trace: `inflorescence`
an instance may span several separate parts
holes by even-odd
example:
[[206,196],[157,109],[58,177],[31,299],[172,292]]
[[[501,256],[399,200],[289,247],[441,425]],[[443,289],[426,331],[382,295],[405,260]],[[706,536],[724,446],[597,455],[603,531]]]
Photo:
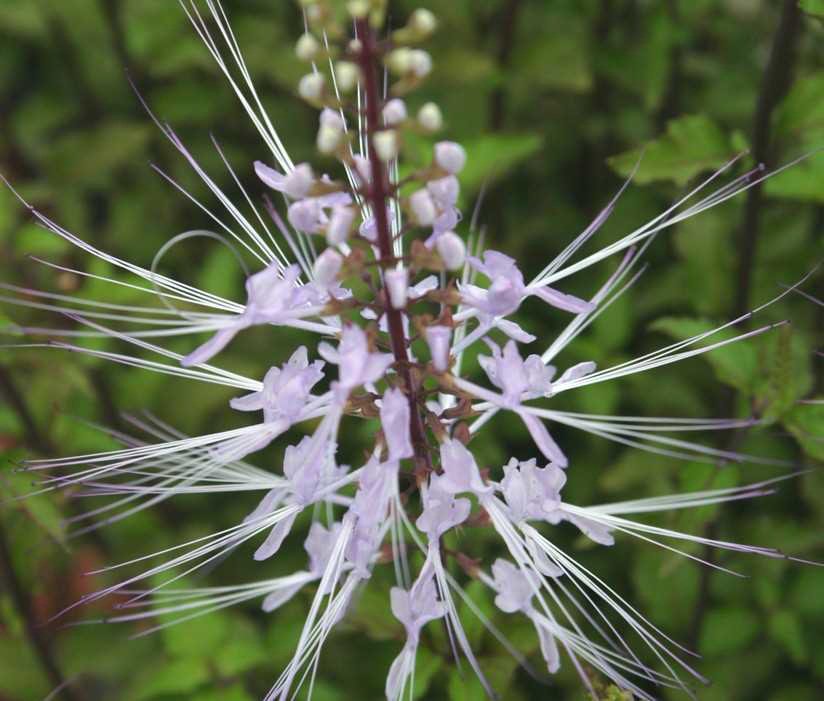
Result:
[[[85,330],[55,331],[57,335],[105,335],[161,357],[157,360],[79,346],[63,339],[52,344],[136,367],[237,389],[231,407],[256,421],[245,427],[191,438],[154,419],[131,419],[152,441],[117,435],[127,446],[105,453],[30,462],[31,470],[51,470],[45,489],[82,487],[86,494],[116,498],[80,517],[99,527],[180,494],[259,492],[260,504],[239,524],[164,551],[161,563],[149,565],[151,554],[127,563],[140,571],[77,603],[128,590],[113,620],[140,620],[164,613],[184,618],[258,598],[270,612],[312,584],[315,590],[294,655],[266,699],[289,699],[314,678],[323,643],[377,565],[393,565],[398,585],[390,591],[391,609],[406,631],[406,641],[387,674],[387,699],[410,695],[421,630],[433,621],[444,621],[455,655],[466,659],[491,696],[495,695],[468,642],[456,602],[462,599],[522,663],[526,661],[469,599],[460,580],[476,579],[488,587],[500,611],[525,615],[534,627],[548,672],[555,673],[566,656],[593,695],[593,669],[640,698],[651,699],[650,684],[688,688],[678,672],[701,677],[681,659],[677,645],[600,578],[553,542],[553,532],[565,522],[605,548],[630,535],[678,552],[677,541],[784,558],[775,550],[690,535],[632,519],[634,515],[714,504],[771,493],[774,482],[588,506],[563,501],[564,482],[575,469],[549,429],[559,424],[667,456],[727,460],[742,456],[670,436],[673,432],[726,429],[750,425],[745,421],[589,415],[556,410],[551,399],[563,392],[668,365],[766,331],[770,325],[718,341],[715,334],[741,320],[602,370],[589,361],[556,370],[556,359],[639,275],[638,260],[658,232],[729,199],[766,175],[758,168],[706,194],[730,163],[649,223],[588,255],[576,256],[613,211],[617,198],[529,283],[512,257],[482,247],[481,238],[470,232],[458,208],[461,170],[470,156],[459,143],[439,139],[445,119],[434,102],[410,107],[434,63],[421,44],[437,29],[431,11],[418,9],[400,29],[383,31],[384,1],[353,0],[343,18],[325,0],[302,0],[307,32],[297,40],[296,55],[311,67],[297,85],[298,96],[319,110],[316,150],[334,178],[308,163],[293,164],[261,104],[226,16],[217,0],[206,0],[217,34],[194,2],[185,10],[271,153],[253,166],[266,196],[259,207],[223,158],[244,199],[236,205],[205,172],[168,124],[157,123],[209,188],[232,222],[194,200],[259,268],[247,278],[245,303],[234,302],[98,250],[33,209],[42,226],[135,277],[132,287],[162,300],[163,307],[118,305],[27,290],[45,301],[19,303],[69,313]],[[253,540],[259,562],[275,556],[286,539],[306,537],[307,567],[288,576],[225,587],[171,589],[167,586]],[[242,344],[244,329],[260,325],[299,328],[307,339],[282,366],[271,367],[259,381],[212,365],[229,344]],[[472,451],[473,438],[502,411],[516,414],[534,443],[533,453],[491,466]],[[369,459],[354,469],[337,463],[338,438],[346,421],[379,420]],[[539,353],[523,354],[521,347],[539,340],[514,319],[523,304],[541,305],[567,324]],[[503,542],[502,556],[488,565],[459,550],[458,528],[493,531]],[[617,255],[616,267],[587,300],[556,288],[564,279]],[[274,470],[246,460],[296,426],[307,432]],[[398,161],[412,134],[434,140],[429,163],[401,177]],[[198,333],[210,336],[184,357],[155,344],[159,338]],[[483,378],[462,374],[462,354],[480,343]],[[631,638],[646,648],[660,669],[643,662],[629,644]],[[308,535],[296,532],[299,514],[312,513]],[[148,589],[134,588],[165,572],[166,582]]]

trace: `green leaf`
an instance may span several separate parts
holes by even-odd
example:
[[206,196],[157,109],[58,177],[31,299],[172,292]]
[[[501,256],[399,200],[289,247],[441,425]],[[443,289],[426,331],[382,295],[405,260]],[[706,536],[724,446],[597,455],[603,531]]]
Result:
[[727,607],[714,609],[708,612],[702,628],[699,649],[701,654],[709,657],[728,654],[744,649],[754,640],[758,633],[759,627],[759,620],[751,610],[741,607]]
[[824,203],[824,154],[814,154],[805,160],[767,180],[765,184],[765,191],[770,196],[805,202]]
[[[758,359],[756,351],[751,344],[744,342],[736,342],[709,352],[703,356],[712,366],[719,380],[740,390],[748,391],[753,388],[758,374]],[[665,333],[678,340],[683,340],[716,328],[715,324],[706,320],[681,317],[665,317],[652,322],[651,328]],[[733,338],[736,334],[729,329],[714,334],[703,341],[702,346]]]
[[772,638],[784,648],[795,664],[800,665],[806,662],[808,658],[808,652],[804,638],[802,625],[797,613],[787,610],[774,613],[769,620],[769,631]]
[[795,138],[807,139],[812,135],[820,135],[824,130],[824,77],[819,72],[795,82],[776,110],[774,121],[775,136],[782,139]]
[[207,663],[203,660],[191,659],[174,660],[156,668],[149,669],[136,686],[129,697],[130,701],[140,701],[152,699],[169,694],[188,694],[193,692],[208,681],[210,677]]
[[51,495],[36,494],[30,495],[37,489],[33,485],[31,473],[13,473],[3,475],[3,487],[11,494],[17,497],[27,497],[16,502],[16,506],[31,519],[35,526],[45,532],[57,543],[65,547],[66,539],[64,520]]
[[50,156],[50,163],[54,169],[54,176],[65,182],[69,181],[74,185],[80,184],[108,186],[112,172],[144,154],[151,133],[149,125],[138,122],[109,122],[94,130],[70,132],[56,143]]
[[488,134],[483,136],[464,141],[463,144],[469,156],[466,166],[460,175],[461,186],[465,195],[477,192],[484,184],[501,178],[523,161],[529,158],[539,151],[542,145],[542,138],[535,134]]
[[196,694],[195,696],[191,697],[190,701],[254,701],[255,697],[249,694],[239,683],[228,688],[213,690]]
[[785,418],[784,422],[786,426],[799,442],[806,453],[812,457],[824,461],[824,443],[821,439],[824,434],[824,397],[820,396],[810,401],[815,403],[798,404]]
[[771,335],[764,347],[762,362],[764,376],[763,385],[757,393],[760,402],[765,405],[761,413],[764,420],[770,422],[777,420],[794,407],[797,400],[809,391],[812,378],[809,369],[809,351],[806,345],[793,330],[793,326],[788,324],[781,327]]
[[799,7],[806,13],[821,17],[824,17],[824,0],[799,0]]
[[12,699],[43,699],[51,690],[45,672],[26,641],[6,635],[0,637],[0,660],[2,660],[2,673],[0,673],[0,695]]
[[608,159],[608,165],[624,177],[629,176],[635,166],[639,163],[634,179],[639,185],[662,180],[669,180],[680,186],[687,184],[693,177],[705,171],[717,168],[726,162],[736,153],[742,150],[742,144],[736,143],[705,115],[689,115],[672,120],[667,123],[666,133],[659,138],[648,142],[644,147],[619,154]]
[[256,629],[247,621],[236,618],[232,618],[229,635],[221,645],[219,652],[214,656],[215,666],[222,677],[232,677],[243,673],[262,663],[267,658],[262,640]]
[[[223,643],[226,637],[228,625],[226,615],[219,612],[213,612],[208,614],[188,620],[181,624],[175,624],[163,629],[162,633],[164,644],[168,652],[175,657],[199,659],[210,659],[223,652]],[[159,616],[161,622],[167,622],[174,619],[174,615]]]

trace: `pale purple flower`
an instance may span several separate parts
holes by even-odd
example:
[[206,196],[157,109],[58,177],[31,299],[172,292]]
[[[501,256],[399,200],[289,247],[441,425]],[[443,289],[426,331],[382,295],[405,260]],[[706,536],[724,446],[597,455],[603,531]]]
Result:
[[540,647],[549,672],[553,674],[557,672],[560,667],[560,657],[557,644],[554,638],[547,628],[539,623],[538,615],[533,606],[532,601],[538,586],[512,563],[502,559],[497,559],[492,567],[493,578],[492,587],[498,592],[495,598],[495,605],[506,613],[524,613],[533,623],[539,637]]
[[381,378],[394,360],[392,354],[369,352],[367,334],[359,327],[352,325],[348,325],[343,329],[339,346],[335,348],[326,343],[319,344],[318,352],[328,361],[339,366],[339,377],[338,384],[342,389],[349,391],[361,385],[374,383]]
[[264,419],[267,423],[283,419],[290,424],[296,421],[310,396],[311,390],[323,377],[324,362],[320,360],[309,363],[307,347],[301,345],[281,368],[273,367],[268,371],[263,381],[263,389],[229,401],[232,408],[242,411],[263,411]]
[[484,483],[481,477],[478,466],[472,453],[458,440],[450,439],[442,444],[440,449],[441,465],[443,469],[443,474],[439,481],[439,487],[452,494],[471,493],[481,496],[491,493],[493,487]]
[[389,460],[396,461],[411,457],[414,453],[411,442],[409,425],[410,415],[409,403],[405,394],[400,389],[392,388],[384,393],[380,410],[381,423],[389,452]]
[[308,196],[315,183],[315,177],[310,165],[306,163],[301,164],[284,174],[257,160],[253,165],[258,176],[265,184],[295,200],[299,200]]
[[470,514],[471,504],[467,498],[455,498],[454,484],[450,483],[446,477],[433,475],[430,479],[428,488],[423,498],[423,509],[416,522],[416,526],[428,536],[430,543],[437,543],[444,533],[465,521]]
[[300,274],[298,266],[294,265],[282,270],[274,264],[248,278],[246,283],[247,301],[244,311],[218,332],[207,342],[187,356],[181,361],[184,366],[198,365],[207,362],[224,348],[240,330],[256,324],[276,324],[295,316],[294,312],[298,311],[296,303],[299,299],[296,284]]
[[494,355],[490,356],[479,356],[479,362],[493,384],[502,390],[504,403],[513,407],[519,405],[523,399],[532,398],[548,395],[551,391],[551,379],[555,369],[544,365],[539,355],[530,355],[524,362],[514,341],[509,341],[505,346],[502,353],[499,346],[492,342],[487,342]]
[[433,367],[438,372],[444,372],[448,369],[449,363],[449,355],[452,332],[449,327],[437,325],[433,325],[426,328],[425,332],[427,344],[428,344]]
[[390,701],[396,701],[401,698],[406,684],[413,671],[415,653],[419,643],[420,631],[428,623],[444,616],[447,612],[445,604],[438,597],[432,569],[426,565],[409,591],[399,587],[393,587],[390,591],[391,610],[393,614],[404,626],[407,638],[403,649],[390,667],[385,688],[386,698]]
[[496,251],[484,251],[483,261],[471,255],[468,259],[471,266],[488,277],[491,285],[486,289],[473,285],[463,285],[462,290],[464,302],[489,316],[506,316],[517,311],[526,294],[526,288],[523,277],[512,258]]
[[513,458],[503,467],[504,477],[499,484],[513,521],[518,522],[528,519],[545,520],[551,523],[558,523],[561,516],[559,509],[561,502],[560,492],[566,481],[566,473],[550,463],[543,468],[538,468],[535,459],[521,462]]
[[333,193],[312,197],[306,197],[296,201],[289,205],[287,216],[290,224],[299,231],[314,234],[324,233],[330,222],[328,210],[334,212],[351,204],[352,198],[348,193],[340,192]]

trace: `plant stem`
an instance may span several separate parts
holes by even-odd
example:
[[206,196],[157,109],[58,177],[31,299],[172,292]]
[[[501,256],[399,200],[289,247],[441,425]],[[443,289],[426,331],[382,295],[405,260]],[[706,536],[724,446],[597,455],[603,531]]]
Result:
[[44,670],[50,683],[54,686],[64,701],[74,701],[78,698],[63,675],[55,658],[49,641],[44,635],[39,623],[34,619],[28,596],[24,587],[16,575],[10,549],[3,524],[0,519],[0,575],[5,582],[5,586],[14,605],[23,620],[26,635]]
[[[752,154],[757,162],[770,164],[770,123],[773,110],[790,87],[795,60],[795,47],[801,27],[801,14],[797,0],[784,0],[780,21],[774,35],[772,47],[768,63],[762,77],[752,131]],[[762,184],[757,184],[748,190],[738,248],[740,252],[738,275],[738,285],[734,311],[736,316],[746,313],[750,308],[753,268],[755,263],[763,199]]]
[[[371,167],[371,183],[368,190],[368,199],[376,225],[378,246],[380,254],[380,264],[383,269],[390,267],[395,259],[386,208],[387,199],[391,191],[387,171],[374,146],[374,134],[381,129],[380,120],[382,101],[379,89],[378,70],[380,54],[374,32],[366,18],[356,23],[357,36],[361,43],[361,49],[358,57],[364,85],[365,109],[368,137],[368,155]],[[432,463],[418,401],[418,388],[412,375],[403,324],[403,314],[389,303],[387,293],[385,312],[397,371],[405,384],[410,410],[410,432],[415,454],[416,470],[421,473],[431,470]]]

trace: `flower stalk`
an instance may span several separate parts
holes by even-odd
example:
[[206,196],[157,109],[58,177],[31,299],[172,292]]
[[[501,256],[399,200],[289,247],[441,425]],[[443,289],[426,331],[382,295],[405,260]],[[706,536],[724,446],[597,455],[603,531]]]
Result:
[[[362,74],[367,128],[368,155],[371,169],[371,181],[367,189],[370,207],[376,224],[377,242],[380,254],[379,264],[383,272],[394,264],[395,259],[386,206],[391,191],[386,167],[375,146],[375,135],[381,131],[380,117],[384,102],[380,95],[378,69],[382,53],[368,18],[361,18],[356,23],[356,32],[360,45],[358,61]],[[384,282],[385,311],[392,350],[396,363],[396,368],[404,384],[410,410],[410,431],[415,457],[416,473],[422,480],[432,469],[432,460],[418,401],[419,386],[412,373],[403,324],[403,311],[393,308]]]

